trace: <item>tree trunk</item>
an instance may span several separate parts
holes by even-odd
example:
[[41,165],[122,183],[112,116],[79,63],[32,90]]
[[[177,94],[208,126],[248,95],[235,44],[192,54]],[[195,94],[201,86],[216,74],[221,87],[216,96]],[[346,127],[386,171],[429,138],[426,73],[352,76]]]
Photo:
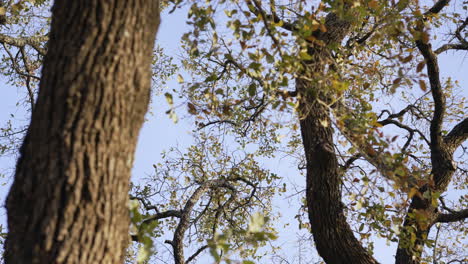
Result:
[[[371,264],[377,263],[369,253],[364,249],[359,241],[355,237],[346,219],[341,201],[341,191],[340,189],[341,181],[337,158],[334,150],[333,133],[329,110],[323,105],[316,100],[310,98],[301,104],[301,109],[307,111],[305,117],[302,117],[300,121],[302,138],[306,155],[307,167],[306,194],[309,217],[312,232],[317,250],[326,263],[340,264],[355,263]],[[299,86],[303,85],[304,81],[296,80]]]
[[159,0],[116,0],[96,1],[76,0],[72,1],[56,0],[53,7],[49,46],[44,62],[38,98],[27,134],[21,148],[14,181],[6,202],[9,231],[5,247],[5,263],[45,263],[122,263],[128,243],[129,218],[127,205],[130,173],[137,139],[148,105],[150,89],[150,67],[155,36],[159,23]]
[[[302,62],[305,68],[303,75],[308,78],[296,78],[296,87],[300,100],[299,108],[301,132],[307,162],[306,185],[306,195],[309,218],[317,250],[326,263],[341,264],[353,263],[372,264],[377,263],[373,258],[355,237],[346,219],[341,200],[341,178],[338,161],[334,150],[333,131],[330,115],[330,107],[325,105],[332,100],[333,95],[326,91],[331,89],[325,86],[330,78],[323,78],[327,75],[326,69],[333,69],[333,59],[329,48],[311,43],[308,53],[314,59]],[[348,33],[351,27],[350,22],[339,18],[335,13],[329,13],[325,19],[326,32],[315,32],[315,37],[327,45],[339,44]],[[331,78],[333,73],[329,72]]]

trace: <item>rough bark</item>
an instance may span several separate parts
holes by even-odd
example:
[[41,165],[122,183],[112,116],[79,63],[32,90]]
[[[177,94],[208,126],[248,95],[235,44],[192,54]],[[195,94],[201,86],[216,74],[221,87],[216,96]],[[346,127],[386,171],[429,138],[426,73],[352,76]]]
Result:
[[150,88],[150,64],[155,35],[159,24],[159,0],[112,0],[100,1],[78,0],[72,1],[56,0],[52,10],[52,23],[47,53],[45,57],[38,98],[29,129],[21,148],[14,181],[6,202],[9,233],[5,244],[6,263],[81,263],[122,263],[128,241],[128,230],[129,224],[127,203],[130,174],[137,137],[148,105]]
[[326,92],[327,88],[315,81],[307,81],[326,74],[326,69],[333,69],[333,60],[328,46],[340,43],[349,31],[351,26],[349,22],[340,18],[336,14],[330,13],[326,18],[326,32],[315,32],[314,36],[325,44],[325,46],[311,44],[308,53],[312,56],[312,60],[304,62],[305,68],[303,73],[307,78],[296,78],[296,87],[301,101],[299,106],[301,133],[306,156],[307,168],[306,179],[306,196],[311,229],[318,252],[325,262],[337,264],[343,263],[378,263],[373,258],[355,237],[347,221],[341,199],[341,177],[337,157],[334,149],[333,130],[331,126],[330,107],[325,104],[333,99]]
[[300,121],[303,141],[306,154],[307,166],[307,185],[306,194],[309,217],[316,247],[320,255],[326,263],[377,263],[368,252],[364,249],[359,241],[355,238],[344,214],[340,189],[341,181],[338,163],[336,155],[334,151],[333,132],[331,125],[325,126],[322,124],[325,119],[329,125],[331,121],[328,110],[325,106],[315,101],[311,101],[307,103],[309,108],[307,116]]

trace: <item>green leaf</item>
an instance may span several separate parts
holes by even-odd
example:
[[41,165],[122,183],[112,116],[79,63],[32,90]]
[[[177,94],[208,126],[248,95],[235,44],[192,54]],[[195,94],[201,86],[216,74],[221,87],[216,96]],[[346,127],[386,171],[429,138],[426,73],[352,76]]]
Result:
[[257,85],[255,83],[251,83],[248,88],[248,92],[250,96],[255,96],[256,94]]
[[311,60],[314,58],[310,55],[309,55],[307,51],[301,51],[299,54],[300,59],[303,60]]

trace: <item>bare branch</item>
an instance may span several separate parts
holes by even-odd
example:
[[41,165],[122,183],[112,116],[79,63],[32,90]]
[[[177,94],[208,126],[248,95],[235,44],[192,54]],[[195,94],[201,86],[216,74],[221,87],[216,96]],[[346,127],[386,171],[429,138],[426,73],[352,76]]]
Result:
[[440,47],[434,51],[435,55],[436,53],[437,55],[449,50],[468,50],[468,43],[463,43],[459,44],[445,44]]
[[415,133],[418,133],[423,140],[429,145],[430,143],[429,141],[421,131],[417,129],[414,129],[410,127],[395,120],[387,118],[387,119],[377,122],[383,126],[390,124],[392,124],[398,127],[406,130],[409,132],[411,136]]
[[187,264],[193,260],[201,253],[206,249],[208,248],[208,245],[205,245],[201,247],[192,255],[185,261],[185,264]]
[[4,34],[0,34],[0,43],[11,45],[20,48],[20,47],[24,47],[28,45],[35,49],[40,55],[45,56],[45,55],[47,51],[46,49],[41,47],[41,44],[48,41],[48,36],[29,37],[25,38],[16,38],[8,36]]
[[26,87],[28,92],[30,103],[31,108],[31,112],[33,112],[34,108],[34,92],[32,87],[31,89],[31,76],[35,76],[33,74],[33,70],[31,69],[29,61],[25,51],[25,48],[21,46],[20,51],[21,53],[24,66],[26,69],[28,75],[29,75],[26,79]]
[[440,12],[443,8],[449,4],[450,0],[438,0],[425,14],[425,15],[436,14]]
[[436,219],[435,222],[438,223],[448,223],[453,222],[462,221],[468,218],[468,209],[463,209],[465,210],[456,211],[451,213],[445,214],[439,214]]
[[158,213],[157,213],[146,219],[141,223],[143,224],[147,224],[153,221],[166,218],[173,217],[181,218],[182,216],[182,211],[180,210],[168,210]]
[[447,207],[445,201],[443,197],[439,197],[439,200],[441,204],[441,207],[445,210],[451,213],[453,213],[456,211]]
[[466,118],[458,124],[450,131],[448,135],[444,137],[444,142],[446,145],[452,152],[466,140],[468,139],[468,118]]
[[457,28],[455,32],[455,36],[461,43],[466,44],[468,43],[462,36],[461,33],[468,25],[468,16],[463,23]]
[[12,67],[15,71],[18,74],[24,77],[31,78],[38,80],[40,80],[40,78],[36,76],[24,72],[20,69],[18,64],[16,60],[16,56],[13,56],[13,55],[8,48],[3,42],[2,44],[5,50],[9,56],[11,61],[12,61]]
[[457,27],[454,34],[456,39],[458,39],[459,43],[455,43],[455,44],[450,43],[443,45],[439,48],[435,50],[435,53],[438,54],[450,50],[468,50],[468,41],[462,37],[461,32],[465,29],[468,24],[468,16],[461,25]]
[[346,161],[344,165],[342,166],[341,167],[342,170],[345,171],[350,168],[354,161],[355,161],[362,157],[362,155],[363,154],[360,153],[356,154],[352,156],[347,160]]

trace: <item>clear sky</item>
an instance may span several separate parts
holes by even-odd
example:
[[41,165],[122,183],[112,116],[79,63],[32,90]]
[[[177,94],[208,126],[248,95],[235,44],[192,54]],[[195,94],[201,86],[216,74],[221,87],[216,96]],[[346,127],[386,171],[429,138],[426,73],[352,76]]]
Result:
[[[152,165],[160,159],[159,155],[161,151],[177,144],[182,150],[193,142],[190,133],[192,129],[190,120],[181,120],[175,125],[164,112],[169,108],[163,97],[157,97],[153,102],[151,109],[153,114],[149,114],[140,135],[133,172],[135,178],[141,177],[153,172]],[[276,201],[276,206],[283,215],[278,226],[280,230],[280,238],[275,243],[281,246],[286,259],[290,258],[291,263],[298,263],[298,238],[295,234],[306,235],[303,231],[297,231],[297,222],[294,216],[298,210],[299,204],[279,197]],[[186,12],[179,10],[170,15],[163,15],[157,41],[165,50],[167,54],[176,58],[182,52],[179,46],[180,36],[188,30],[185,24]],[[7,120],[11,119],[10,114],[14,114],[14,122],[23,122],[27,121],[27,115],[22,108],[16,106],[16,102],[25,95],[25,92],[4,84],[4,80],[2,80],[0,103],[0,126],[4,125]],[[449,76],[460,81],[463,90],[462,95],[468,97],[468,85],[467,52],[461,52],[455,53],[451,52],[441,56],[441,76]],[[306,181],[299,174],[296,169],[292,167],[293,161],[284,158],[273,160],[264,165],[273,171],[293,182]],[[375,256],[382,263],[394,263],[395,245],[388,246],[384,243],[378,243]],[[8,178],[12,176],[14,165],[14,157],[0,157],[0,172],[6,172]],[[5,199],[7,185],[0,188],[0,199]],[[173,80],[168,83],[168,87],[178,89],[179,84]],[[0,217],[0,224],[5,222],[5,213],[1,210]],[[287,228],[282,228],[283,224],[288,223],[292,224]],[[7,183],[12,180],[5,178]],[[269,263],[268,259],[265,263]]]

